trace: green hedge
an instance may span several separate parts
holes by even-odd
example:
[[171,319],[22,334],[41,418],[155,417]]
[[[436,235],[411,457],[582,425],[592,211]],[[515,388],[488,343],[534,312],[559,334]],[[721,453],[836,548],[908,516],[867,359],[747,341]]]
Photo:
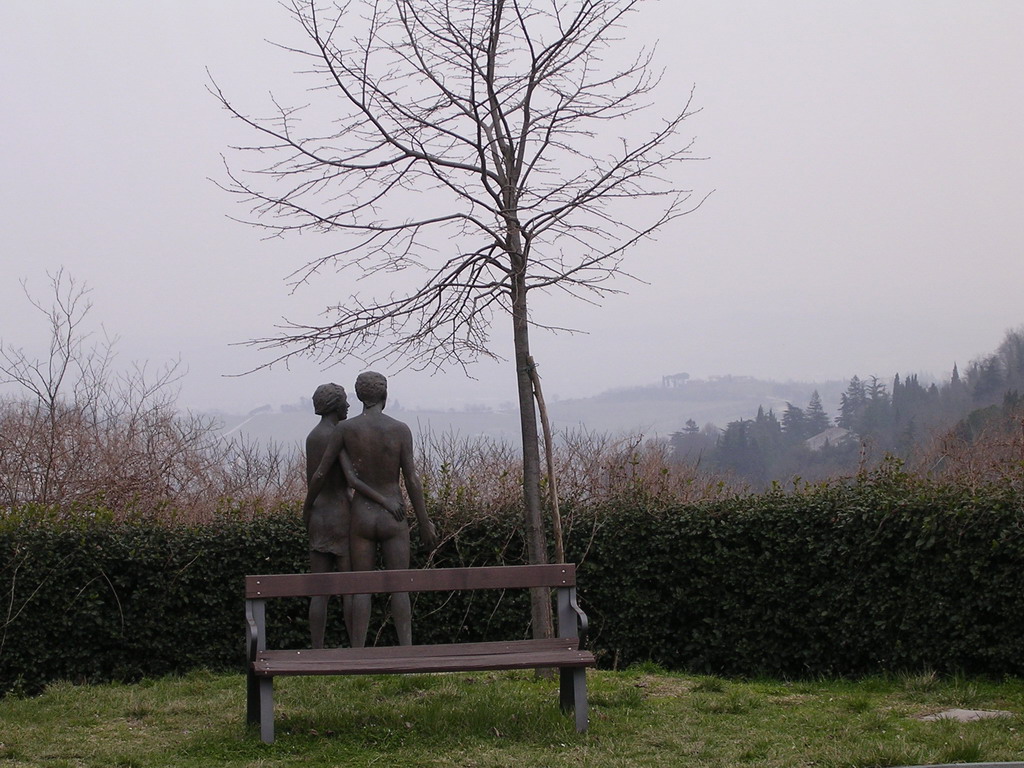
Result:
[[[852,482],[685,507],[665,507],[640,498],[609,508],[578,510],[569,515],[568,552],[579,563],[580,598],[592,621],[592,643],[606,667],[650,660],[669,668],[732,674],[853,675],[883,671],[931,669],[979,674],[1024,674],[1024,510],[1021,493],[1009,486],[973,490],[921,483],[889,467]],[[49,680],[136,679],[200,666],[242,669],[244,632],[242,582],[244,574],[306,570],[307,554],[298,512],[290,510],[249,521],[226,519],[201,526],[103,522],[53,523],[26,513],[0,521],[0,691],[36,691]],[[415,596],[415,635],[420,642],[507,638],[527,635],[527,595],[471,594]],[[506,515],[465,527],[436,554],[432,566],[518,564],[526,558],[515,515]],[[272,602],[270,640],[278,647],[308,643],[305,600]],[[394,642],[379,599],[373,632],[380,642]],[[327,642],[344,642],[338,608],[334,608]]]
[[297,552],[295,522],[284,516],[267,516],[251,524],[225,522],[195,527],[126,523],[32,524],[6,525],[0,533],[0,587],[3,591],[4,625],[0,640],[0,690],[36,690],[42,682],[60,678],[77,680],[130,679],[188,669],[197,666],[227,667],[238,663],[244,622],[240,574],[301,568],[305,564],[301,548]]
[[853,483],[816,488],[792,495],[779,492],[692,508],[617,510],[608,515],[603,531],[581,569],[580,580],[598,631],[594,641],[620,665],[648,659],[670,668],[730,674],[855,675],[885,671],[930,669],[975,674],[1024,674],[1024,510],[1020,493],[1010,488],[989,488],[982,492],[924,484],[887,469]]
[[[244,616],[243,577],[247,574],[308,571],[308,549],[298,510],[286,510],[249,521],[226,519],[198,526],[100,520],[53,522],[24,513],[0,522],[0,692],[35,692],[50,680],[96,681],[114,679],[130,680],[203,666],[218,669],[241,669],[244,663]],[[526,595],[472,594],[414,596],[417,641],[445,642],[527,636],[529,609]],[[435,555],[432,566],[523,563],[526,554],[514,520],[508,517],[469,529]],[[308,600],[273,600],[268,607],[268,639],[274,647],[308,647]],[[384,600],[375,600],[371,636],[377,643],[395,643],[392,626],[386,621]],[[338,600],[334,600],[328,630],[327,643],[346,642]]]

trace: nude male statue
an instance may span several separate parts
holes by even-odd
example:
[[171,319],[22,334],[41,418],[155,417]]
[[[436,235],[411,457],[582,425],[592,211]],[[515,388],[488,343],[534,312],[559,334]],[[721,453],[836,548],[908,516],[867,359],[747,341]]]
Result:
[[[341,464],[349,459],[335,455],[336,460],[329,463],[318,482],[318,493],[304,505],[303,518],[309,538],[310,572],[350,571],[350,553],[349,538],[351,489]],[[308,434],[306,444],[307,481],[311,482],[329,447],[331,438],[338,424],[346,419],[349,406],[344,388],[334,383],[318,386],[312,397],[314,412],[321,417],[320,421]],[[323,648],[328,604],[328,596],[315,596],[310,599],[309,614],[312,648]],[[346,631],[352,636],[351,596],[343,596],[343,609]],[[384,499],[356,478],[356,484],[363,492],[380,501]]]
[[[410,563],[410,533],[400,485],[402,479],[418,522],[420,539],[429,550],[437,544],[436,532],[426,513],[421,483],[415,468],[412,435],[408,426],[384,414],[387,395],[387,379],[379,373],[365,372],[357,378],[355,390],[364,407],[363,414],[336,425],[319,466],[310,479],[307,506],[312,506],[330,471],[340,463],[347,479],[356,492],[351,499],[349,541],[352,570],[371,570],[375,567],[379,545],[385,569],[406,569]],[[355,595],[352,601],[351,640],[353,647],[364,647],[370,616],[370,595]],[[400,644],[412,645],[410,600],[407,593],[396,593],[391,596],[391,608]]]

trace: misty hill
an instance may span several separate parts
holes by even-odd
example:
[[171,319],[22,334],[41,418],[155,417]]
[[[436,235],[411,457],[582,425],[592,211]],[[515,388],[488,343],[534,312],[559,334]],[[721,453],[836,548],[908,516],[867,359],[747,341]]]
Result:
[[850,473],[891,456],[937,470],[956,465],[951,457],[966,452],[979,454],[963,465],[976,483],[980,473],[1011,456],[1010,464],[1019,465],[1019,449],[1014,448],[1024,414],[1024,328],[1009,331],[994,352],[969,362],[962,376],[955,364],[947,380],[923,382],[918,374],[896,374],[890,379],[852,377],[839,399],[839,415],[833,419],[818,396],[803,407],[794,402],[781,409],[750,411],[745,418],[728,422],[721,433],[703,434],[694,422],[671,436],[673,456],[680,461],[700,461],[703,466],[741,480],[755,488],[796,477],[813,482]]
[[[596,432],[666,437],[682,428],[689,418],[702,426],[710,422],[723,428],[728,422],[748,416],[760,406],[782,412],[789,402],[803,407],[816,389],[828,410],[836,408],[846,382],[774,382],[743,376],[726,375],[686,381],[615,389],[587,398],[557,400],[549,403],[553,430],[580,429]],[[514,409],[408,410],[396,404],[387,411],[411,426],[414,432],[453,433],[462,436],[480,435],[511,441],[519,440],[519,415]],[[243,434],[261,443],[272,441],[285,445],[301,444],[317,419],[311,410],[288,405],[275,408],[260,408],[245,416],[217,414],[224,424],[225,434]],[[358,413],[358,403],[354,403],[353,413]]]
[[615,433],[630,432],[666,436],[683,428],[686,421],[691,419],[701,426],[711,423],[723,428],[730,421],[748,416],[762,406],[781,413],[788,403],[803,406],[816,389],[826,404],[837,403],[845,385],[841,380],[820,383],[767,381],[751,377],[726,375],[685,381],[674,386],[654,385],[615,389],[590,398],[558,401],[549,405],[555,428],[582,426],[594,431]]

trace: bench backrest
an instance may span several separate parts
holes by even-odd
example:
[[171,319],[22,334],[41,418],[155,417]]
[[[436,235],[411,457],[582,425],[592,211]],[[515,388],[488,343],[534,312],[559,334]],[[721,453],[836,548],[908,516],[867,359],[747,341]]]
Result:
[[574,587],[576,583],[575,564],[563,564],[461,568],[393,570],[292,574],[246,575],[245,595],[247,599],[383,593],[546,587]]

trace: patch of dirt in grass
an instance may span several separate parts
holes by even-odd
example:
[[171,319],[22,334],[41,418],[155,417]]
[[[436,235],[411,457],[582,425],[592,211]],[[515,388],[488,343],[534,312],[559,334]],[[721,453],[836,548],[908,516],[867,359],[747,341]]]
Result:
[[632,683],[633,687],[641,688],[646,696],[652,698],[669,698],[678,697],[692,692],[694,685],[694,681],[685,678],[669,677],[657,677],[644,675]]
[[794,693],[772,696],[771,703],[786,706],[799,706],[814,701],[817,697],[809,694]]
[[927,722],[942,720],[951,720],[959,722],[970,722],[985,719],[1014,717],[1013,713],[1008,711],[994,710],[980,710],[955,708],[936,712],[932,711],[925,714],[916,715],[915,719]]

